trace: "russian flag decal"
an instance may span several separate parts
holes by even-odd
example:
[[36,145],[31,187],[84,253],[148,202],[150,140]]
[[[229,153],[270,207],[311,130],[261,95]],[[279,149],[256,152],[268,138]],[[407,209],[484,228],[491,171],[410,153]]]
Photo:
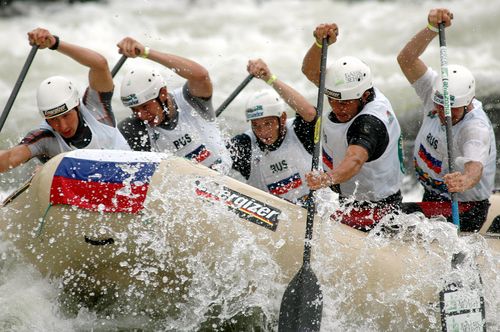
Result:
[[66,204],[93,211],[137,213],[142,210],[151,178],[163,156],[158,154],[112,150],[87,150],[83,149],[70,152],[61,160],[55,172],[50,191],[50,204]]

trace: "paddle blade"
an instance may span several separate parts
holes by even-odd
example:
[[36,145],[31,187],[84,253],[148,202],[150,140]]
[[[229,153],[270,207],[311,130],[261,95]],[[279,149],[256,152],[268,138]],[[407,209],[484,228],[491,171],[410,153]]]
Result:
[[319,331],[321,322],[323,303],[323,298],[318,279],[312,270],[309,264],[304,264],[290,283],[284,293],[280,309],[278,331]]
[[459,270],[464,263],[466,256],[463,252],[453,254],[452,263],[452,268],[455,271],[446,285],[440,292],[441,327],[443,332],[454,331],[486,331],[485,308],[482,286],[482,280],[478,271],[477,281],[468,285],[463,284],[465,280],[461,274],[465,272]]

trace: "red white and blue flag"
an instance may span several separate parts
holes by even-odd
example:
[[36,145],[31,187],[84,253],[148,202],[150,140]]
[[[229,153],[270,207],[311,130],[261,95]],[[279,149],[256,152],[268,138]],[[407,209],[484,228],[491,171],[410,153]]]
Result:
[[268,189],[271,194],[279,196],[284,195],[290,191],[299,187],[302,185],[302,180],[299,173],[296,173],[291,176],[287,178],[281,180],[267,185]]
[[112,150],[89,150],[84,149],[73,151],[65,155],[59,164],[54,175],[50,191],[50,204],[64,204],[94,211],[136,213],[143,209],[150,181],[161,160],[165,158],[165,155],[142,152],[136,152]]

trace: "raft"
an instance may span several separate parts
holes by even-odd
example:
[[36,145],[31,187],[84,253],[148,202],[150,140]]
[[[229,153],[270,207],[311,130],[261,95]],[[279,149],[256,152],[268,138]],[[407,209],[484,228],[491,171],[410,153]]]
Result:
[[[82,294],[141,294],[143,303],[150,301],[152,311],[195,329],[211,309],[228,318],[247,306],[260,306],[269,319],[277,321],[281,297],[286,287],[302,265],[306,215],[305,209],[188,160],[163,154],[99,150],[78,150],[56,156],[44,165],[27,184],[4,200],[1,212],[0,231],[41,273]],[[450,263],[455,252],[466,252],[468,263],[460,268],[461,284],[476,287],[482,281],[486,308],[486,320],[494,317],[500,301],[495,295],[500,268],[500,239],[483,228],[479,233],[457,235],[453,225],[437,220],[427,220],[418,214],[385,221],[370,233],[359,231],[329,218],[335,203],[321,202],[321,191],[312,242],[312,267],[318,277],[324,300],[322,329],[363,327],[390,331],[402,326],[426,329],[440,328],[440,291],[457,276],[457,268]],[[500,217],[500,193],[492,196],[487,225]]]

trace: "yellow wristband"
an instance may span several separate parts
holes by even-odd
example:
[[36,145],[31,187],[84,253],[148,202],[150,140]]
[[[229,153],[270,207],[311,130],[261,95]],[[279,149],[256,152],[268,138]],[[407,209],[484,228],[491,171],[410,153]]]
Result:
[[322,44],[317,41],[319,40],[315,39],[315,44],[318,48],[322,49]]
[[439,29],[435,27],[429,23],[428,22],[427,29],[428,29],[433,32],[438,33],[439,33]]
[[143,58],[148,58],[150,51],[150,47],[146,47],[148,46],[144,47],[144,51],[142,55],[140,56]]
[[277,79],[276,75],[273,74],[266,82],[268,85],[272,85]]

